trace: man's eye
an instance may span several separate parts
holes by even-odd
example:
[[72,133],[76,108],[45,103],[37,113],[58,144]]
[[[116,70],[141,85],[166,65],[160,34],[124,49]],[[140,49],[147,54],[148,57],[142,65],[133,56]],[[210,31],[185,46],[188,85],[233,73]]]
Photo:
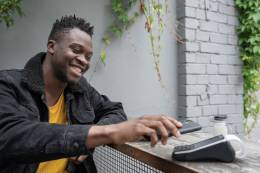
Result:
[[81,51],[81,49],[79,48],[74,48],[72,49],[74,53],[80,53]]

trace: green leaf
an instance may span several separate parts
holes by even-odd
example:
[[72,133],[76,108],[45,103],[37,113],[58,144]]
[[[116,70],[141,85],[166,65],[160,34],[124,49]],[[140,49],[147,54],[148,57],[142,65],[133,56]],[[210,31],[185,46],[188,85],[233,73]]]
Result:
[[106,57],[107,57],[105,49],[102,49],[100,56],[102,62],[105,66]]

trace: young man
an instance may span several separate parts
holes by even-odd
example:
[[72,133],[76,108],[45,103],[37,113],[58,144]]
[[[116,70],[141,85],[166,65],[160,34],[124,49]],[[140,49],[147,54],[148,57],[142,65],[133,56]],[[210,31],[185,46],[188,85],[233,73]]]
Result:
[[110,101],[107,97],[98,93],[86,80],[82,75],[88,70],[93,52],[92,41],[93,27],[83,19],[72,16],[65,16],[55,22],[48,39],[47,48],[47,52],[40,53],[30,59],[22,70],[6,70],[0,72],[0,173],[8,172],[23,173],[41,173],[45,172],[52,173],[60,173],[67,172],[67,170],[73,168],[74,172],[97,172],[92,157],[93,149],[97,146],[105,144],[122,144],[128,141],[135,141],[140,139],[145,135],[151,137],[151,145],[154,146],[158,140],[156,133],[158,130],[162,135],[161,142],[166,145],[168,134],[167,130],[171,130],[175,136],[179,136],[178,128],[181,127],[181,123],[170,117],[159,115],[148,115],[130,121],[126,121],[126,116],[120,103]]

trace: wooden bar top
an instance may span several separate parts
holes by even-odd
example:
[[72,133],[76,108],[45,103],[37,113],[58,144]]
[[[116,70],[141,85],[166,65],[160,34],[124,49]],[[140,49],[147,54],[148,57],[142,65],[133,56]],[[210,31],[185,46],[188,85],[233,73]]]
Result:
[[167,173],[183,173],[187,172],[206,173],[220,172],[229,173],[236,173],[240,172],[251,173],[260,173],[260,145],[256,143],[245,140],[243,140],[245,143],[247,155],[242,159],[237,159],[232,163],[199,161],[195,162],[182,162],[173,160],[171,156],[174,146],[186,144],[191,144],[214,136],[209,134],[198,132],[193,132],[195,133],[185,134],[180,137],[181,138],[169,137],[167,145],[157,144],[154,148],[150,147],[150,143],[145,141],[133,142],[122,145],[110,145],[114,148],[129,156],[134,158],[147,164],[157,169]]

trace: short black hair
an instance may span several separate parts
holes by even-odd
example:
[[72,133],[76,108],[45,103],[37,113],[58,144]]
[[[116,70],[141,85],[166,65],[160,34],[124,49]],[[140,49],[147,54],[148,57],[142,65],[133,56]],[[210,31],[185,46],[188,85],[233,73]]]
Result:
[[52,29],[48,38],[48,41],[51,40],[59,41],[61,39],[62,33],[63,35],[65,31],[66,32],[74,28],[77,28],[83,31],[89,35],[91,38],[93,34],[94,27],[90,25],[90,23],[85,21],[83,18],[76,17],[75,15],[70,15],[68,16],[62,16],[60,20],[58,18],[55,22],[52,27]]

